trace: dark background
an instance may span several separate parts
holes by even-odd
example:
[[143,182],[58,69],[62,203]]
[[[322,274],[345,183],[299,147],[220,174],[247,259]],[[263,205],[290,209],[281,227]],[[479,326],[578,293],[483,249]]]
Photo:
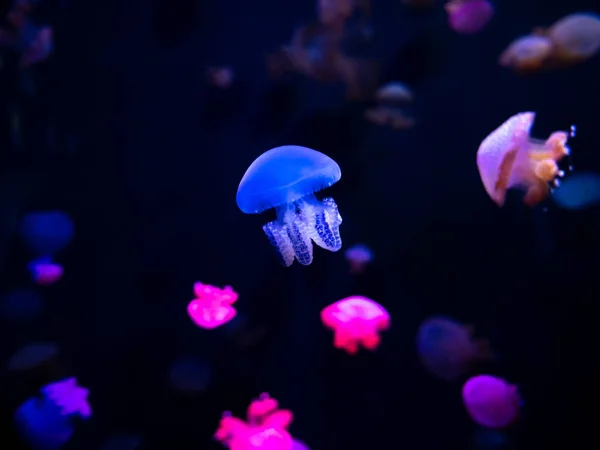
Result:
[[[210,440],[223,409],[242,414],[250,399],[267,390],[296,415],[290,432],[314,450],[395,448],[418,449],[470,449],[474,428],[461,404],[460,387],[431,378],[418,364],[413,337],[421,320],[437,312],[477,326],[479,332],[490,337],[500,360],[484,370],[518,384],[525,402],[523,421],[509,433],[511,448],[597,448],[598,318],[598,210],[566,213],[550,203],[531,210],[521,207],[518,193],[501,210],[488,199],[478,176],[474,155],[482,138],[512,115],[524,111],[538,112],[532,135],[542,138],[575,124],[579,133],[570,142],[575,170],[598,171],[599,57],[571,69],[520,77],[497,65],[498,56],[511,40],[572,12],[594,9],[596,1],[507,1],[498,4],[495,18],[481,34],[461,37],[448,29],[442,5],[417,15],[395,0],[373,2],[374,43],[368,50],[383,61],[382,82],[399,79],[414,88],[416,128],[398,132],[368,124],[362,118],[365,104],[345,102],[343,85],[323,86],[297,75],[271,83],[264,64],[265,55],[287,41],[295,27],[315,19],[314,1],[110,1],[42,4],[40,14],[55,26],[56,50],[52,60],[35,68],[36,95],[22,94],[8,55],[0,72],[3,111],[0,177],[3,220],[33,209],[64,209],[76,222],[75,243],[61,255],[67,273],[62,282],[45,291],[46,311],[32,323],[0,325],[0,356],[5,359],[20,346],[39,340],[60,343],[62,369],[89,389],[94,418],[80,426],[68,449],[94,449],[111,433],[128,430],[144,437],[144,449],[220,448]],[[316,250],[313,265],[281,268],[259,226],[269,218],[242,215],[235,203],[236,188],[247,166],[263,151],[281,144],[309,145],[333,157],[342,168],[343,179],[329,190],[341,209],[344,248],[363,241],[373,249],[377,258],[364,275],[351,277],[343,254]],[[326,305],[353,293],[371,297],[389,309],[393,323],[378,351],[349,356],[332,348],[332,334],[321,325],[318,312]],[[254,326],[265,326],[267,337],[244,352],[226,328],[208,332],[195,327],[184,312],[196,280],[216,285],[232,285],[239,294],[238,311]],[[215,381],[205,396],[190,400],[171,391],[166,378],[171,361],[188,354],[211,363]],[[28,256],[18,239],[6,235],[2,243],[2,290],[31,284],[24,268]],[[21,448],[10,432],[13,408],[41,386],[19,383],[5,373],[0,387],[4,409],[1,448]],[[205,72],[208,65],[231,65],[237,82],[226,94],[208,89]],[[16,101],[24,110],[23,149],[10,149],[7,108]],[[49,144],[46,129],[57,129],[55,144]]]

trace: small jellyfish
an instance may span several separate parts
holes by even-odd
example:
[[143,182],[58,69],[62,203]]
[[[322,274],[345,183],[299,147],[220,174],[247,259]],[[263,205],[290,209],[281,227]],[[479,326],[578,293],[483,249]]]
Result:
[[42,311],[44,307],[44,302],[42,297],[34,290],[30,288],[22,288],[13,290],[4,295],[0,307],[0,317],[6,320],[15,321],[29,320],[38,316]]
[[472,335],[474,330],[471,326],[464,325],[445,317],[435,316],[425,320],[420,326],[417,335],[417,348],[419,357],[426,370],[432,374],[447,381],[455,380],[468,373],[476,361],[481,360],[491,359],[493,355],[488,341],[484,339],[474,339]]
[[194,292],[196,296],[189,304],[187,310],[190,317],[195,324],[200,327],[206,329],[213,329],[229,322],[236,317],[237,312],[231,305],[237,301],[238,295],[229,285],[222,289],[199,282],[194,283]]
[[414,97],[412,91],[404,84],[400,82],[390,82],[381,87],[377,90],[375,94],[375,98],[380,102],[384,103],[403,102],[412,102]]
[[53,450],[62,447],[70,438],[74,431],[74,418],[88,419],[91,415],[91,409],[86,399],[88,394],[88,390],[76,386],[76,379],[72,378],[61,382],[51,384],[43,388],[41,398],[35,397],[31,398],[25,402],[16,410],[14,418],[17,429],[23,440],[36,450]]
[[590,172],[586,173],[585,172],[568,175],[561,184],[560,188],[553,191],[552,197],[555,203],[562,208],[572,210],[578,210],[583,209],[600,204],[600,175]]
[[301,265],[310,265],[313,259],[313,241],[322,248],[335,252],[341,249],[342,244],[339,229],[342,219],[333,198],[326,198],[319,202],[314,193],[332,185],[341,179],[341,169],[334,160],[320,152],[304,147],[290,145],[274,148],[260,155],[248,168],[239,185],[236,200],[241,211],[247,214],[257,214],[274,207],[278,218],[262,227],[272,245],[276,248],[281,263],[288,268],[296,258]]
[[553,51],[552,42],[546,36],[538,35],[528,35],[519,38],[512,42],[499,58],[499,64],[504,67],[511,68],[518,72],[524,73],[537,71],[545,67]]
[[20,234],[24,242],[31,252],[38,256],[52,255],[64,249],[72,241],[74,230],[74,226],[70,217],[65,213],[61,211],[37,211],[27,214],[22,220],[20,226]]
[[334,330],[334,348],[343,349],[350,354],[357,353],[359,345],[369,350],[375,350],[379,345],[381,340],[378,332],[386,330],[390,327],[390,317],[388,313],[382,306],[370,299],[360,296],[352,296],[336,302],[322,310],[321,318],[325,326]]
[[209,81],[211,85],[223,89],[228,89],[233,83],[234,79],[234,75],[233,70],[229,67],[208,67],[208,75]]
[[42,62],[49,58],[54,49],[53,38],[53,29],[48,26],[39,29],[30,44],[22,55],[20,63],[21,67],[26,68],[38,63]]
[[478,424],[485,427],[493,429],[502,429],[507,427],[516,421],[520,414],[520,407],[522,403],[517,387],[509,384],[505,381],[499,378],[489,375],[479,375],[469,379],[464,385],[462,389],[462,395],[465,406],[472,419]]
[[169,379],[171,387],[179,392],[189,394],[196,394],[205,392],[209,386],[212,380],[212,372],[209,366],[199,359],[192,357],[184,357],[177,360],[171,365],[169,373]]
[[477,33],[483,29],[492,18],[494,11],[492,4],[487,0],[452,0],[445,4],[445,9],[448,15],[449,23],[451,28],[458,33],[469,34]]
[[61,265],[53,262],[50,257],[43,257],[32,261],[27,266],[28,269],[35,283],[39,285],[46,286],[54,284],[62,278],[64,271]]
[[380,126],[390,125],[395,129],[405,129],[412,128],[415,124],[415,120],[403,111],[405,110],[399,106],[413,101],[413,95],[409,88],[399,82],[391,82],[376,90],[375,97],[378,103],[375,107],[369,108],[365,111],[364,115],[365,119]]
[[350,265],[350,272],[353,274],[359,274],[363,272],[368,264],[371,263],[374,257],[373,253],[366,245],[360,244],[351,247],[345,252],[345,256],[348,261]]
[[567,16],[558,21],[547,30],[547,34],[553,45],[553,57],[562,62],[576,62],[586,60],[597,54],[600,49],[600,16],[589,13],[575,13]]
[[477,163],[481,179],[486,191],[493,201],[500,206],[504,204],[506,192],[509,188],[520,188],[526,190],[523,201],[527,206],[534,206],[543,201],[550,193],[550,182],[557,187],[558,183],[557,178],[563,176],[564,172],[558,169],[557,162],[570,153],[566,143],[570,133],[561,131],[553,132],[546,141],[530,138],[530,131],[536,114],[532,112],[524,112],[513,116],[504,123],[483,140],[477,152]]
[[52,343],[32,343],[21,348],[9,358],[7,365],[7,369],[10,371],[21,371],[35,369],[47,363],[55,358],[59,354],[59,349],[57,345]]

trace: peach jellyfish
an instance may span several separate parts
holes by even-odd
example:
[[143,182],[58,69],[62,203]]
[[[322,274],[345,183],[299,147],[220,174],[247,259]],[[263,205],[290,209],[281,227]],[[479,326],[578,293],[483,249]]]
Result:
[[512,42],[504,52],[500,55],[499,64],[504,67],[509,68],[521,73],[534,72],[539,70],[546,66],[549,59],[552,54],[553,48],[552,43],[547,36],[533,34],[521,37]]
[[502,379],[489,375],[479,375],[469,379],[464,385],[462,389],[462,395],[465,406],[472,419],[478,424],[485,427],[493,429],[504,429],[516,421],[520,414],[521,399],[518,390],[516,386],[511,385]]
[[597,54],[600,49],[600,16],[588,13],[575,13],[567,16],[558,21],[548,29],[547,34],[553,45],[553,55],[558,61],[567,63],[587,60]]
[[390,317],[388,313],[382,306],[370,299],[360,296],[353,296],[341,300],[326,307],[321,313],[321,318],[325,326],[334,330],[334,348],[343,349],[350,354],[356,354],[360,345],[369,350],[375,350],[379,345],[381,340],[379,335],[380,331],[387,330],[390,326]]
[[483,140],[477,152],[477,163],[481,179],[487,193],[498,206],[503,206],[507,190],[511,188],[521,188],[525,190],[523,201],[527,206],[534,206],[546,199],[550,192],[550,185],[558,186],[558,177],[564,176],[564,172],[559,169],[557,163],[570,152],[566,144],[570,132],[560,131],[553,132],[546,141],[530,138],[530,130],[536,117],[534,112],[525,112],[514,115]]

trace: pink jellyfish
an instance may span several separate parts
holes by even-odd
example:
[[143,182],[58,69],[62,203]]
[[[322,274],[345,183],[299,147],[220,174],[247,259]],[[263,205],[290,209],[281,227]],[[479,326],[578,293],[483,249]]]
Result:
[[264,393],[258,399],[251,402],[247,412],[247,422],[231,416],[229,412],[224,413],[214,437],[230,450],[251,450],[255,449],[268,450],[292,450],[293,440],[287,429],[294,418],[291,411],[278,409],[278,402],[274,399],[270,398],[268,394]]
[[78,386],[76,378],[70,378],[65,380],[47,385],[42,391],[47,398],[55,403],[60,408],[62,415],[78,414],[85,418],[91,417],[91,408],[87,400],[89,390]]
[[350,265],[350,272],[353,274],[359,274],[363,272],[368,264],[373,260],[373,252],[366,246],[362,244],[357,244],[348,249],[345,253],[345,256],[348,261]]
[[474,331],[472,326],[464,325],[448,318],[438,316],[429,318],[420,325],[417,336],[417,347],[420,359],[427,371],[440,378],[449,381],[459,378],[469,372],[476,361],[490,359],[493,355],[488,341],[484,339],[474,339],[472,335]]
[[194,291],[197,298],[190,302],[187,309],[190,317],[197,326],[207,329],[212,329],[225,324],[232,320],[238,313],[231,305],[237,301],[238,295],[229,285],[222,289],[209,285],[202,284],[201,282],[194,283]]
[[44,257],[30,262],[27,267],[30,272],[35,283],[39,285],[46,286],[54,284],[62,278],[64,271],[62,266],[53,262],[50,258]]
[[479,375],[469,379],[464,385],[462,389],[462,395],[465,406],[472,419],[478,424],[485,427],[495,429],[502,429],[507,427],[517,420],[520,414],[520,407],[522,403],[517,387],[509,384],[505,381],[499,378],[488,375]]
[[455,31],[459,33],[468,34],[476,33],[480,31],[485,27],[492,17],[494,12],[493,7],[488,0],[450,0],[445,6],[449,21],[450,27]]
[[357,353],[359,344],[372,351],[379,346],[380,342],[379,332],[388,329],[390,325],[390,317],[388,313],[382,306],[370,299],[359,296],[351,296],[327,306],[321,313],[321,318],[325,326],[334,330],[334,347],[346,350],[350,354]]

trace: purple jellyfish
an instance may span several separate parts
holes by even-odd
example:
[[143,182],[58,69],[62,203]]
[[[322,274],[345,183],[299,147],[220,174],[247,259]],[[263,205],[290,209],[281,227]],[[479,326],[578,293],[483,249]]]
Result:
[[237,204],[241,211],[247,214],[257,214],[274,207],[278,218],[262,227],[271,243],[277,250],[280,261],[287,267],[291,265],[295,257],[301,265],[310,265],[313,259],[313,241],[322,248],[335,252],[341,249],[342,243],[339,230],[342,220],[335,202],[332,198],[326,198],[321,201],[316,198],[315,193],[336,183],[341,177],[341,169],[335,161],[322,153],[305,147],[289,145],[272,149],[259,156],[248,168],[239,185],[236,198]]

